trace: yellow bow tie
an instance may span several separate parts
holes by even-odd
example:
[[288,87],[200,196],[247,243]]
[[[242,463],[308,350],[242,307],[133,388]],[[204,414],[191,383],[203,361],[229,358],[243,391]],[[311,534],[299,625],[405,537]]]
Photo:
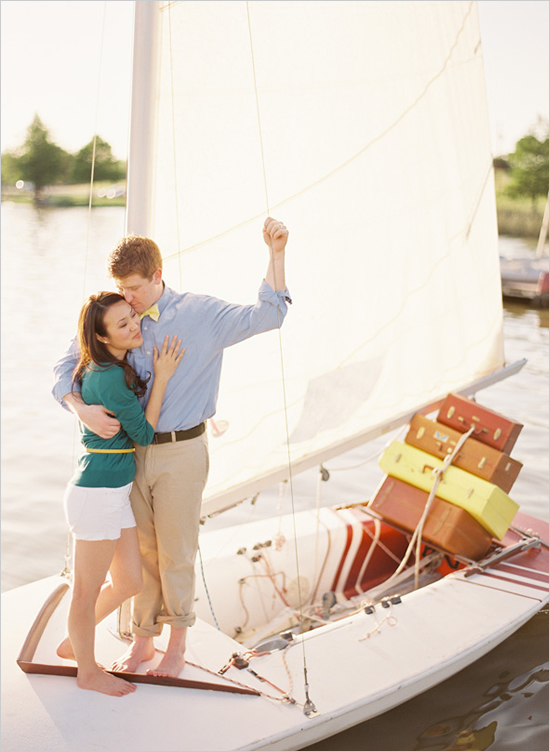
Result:
[[154,321],[158,321],[160,313],[159,312],[158,306],[159,305],[155,304],[149,308],[140,315],[140,320],[146,316],[150,316]]

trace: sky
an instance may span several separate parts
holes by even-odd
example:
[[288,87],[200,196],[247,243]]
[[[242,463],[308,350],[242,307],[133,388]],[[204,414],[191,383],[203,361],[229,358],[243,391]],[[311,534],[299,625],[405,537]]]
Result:
[[[49,130],[53,140],[68,151],[76,152],[91,140],[95,131],[111,145],[116,158],[125,159],[127,155],[133,21],[133,2],[125,0],[1,0],[1,150],[12,149],[23,143],[27,129],[36,112]],[[486,81],[493,155],[504,155],[514,150],[515,143],[534,126],[539,116],[549,119],[549,0],[478,0],[478,7]]]

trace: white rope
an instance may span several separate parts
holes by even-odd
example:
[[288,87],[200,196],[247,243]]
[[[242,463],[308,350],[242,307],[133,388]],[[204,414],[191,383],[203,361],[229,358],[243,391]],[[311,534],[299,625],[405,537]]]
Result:
[[[369,638],[374,634],[380,631],[384,623],[386,623],[390,626],[396,626],[398,622],[397,618],[392,614],[392,607],[390,603],[389,610],[389,614],[380,621],[377,619],[376,624],[373,629],[365,633],[365,635],[359,638],[358,637],[358,641],[363,641]],[[374,611],[375,615],[376,615],[376,610]]]
[[423,528],[438,487],[447,469],[459,452],[465,442],[471,435],[474,431],[475,426],[473,424],[467,433],[462,435],[452,453],[448,454],[444,459],[442,467],[433,469],[433,474],[435,477],[434,482],[424,509],[423,513],[416,529],[417,541],[415,563],[415,589],[418,589],[418,582],[422,536]]
[[466,440],[474,431],[473,425],[468,432],[462,435],[452,453],[446,456],[442,467],[434,469],[434,483],[427,500],[421,517],[414,531],[406,551],[399,566],[395,571],[385,582],[386,584],[398,576],[404,569],[414,546],[416,545],[415,578],[415,589],[418,589],[418,580],[420,565],[420,551],[422,539],[422,531],[427,517],[438,487],[443,475],[458,453]]

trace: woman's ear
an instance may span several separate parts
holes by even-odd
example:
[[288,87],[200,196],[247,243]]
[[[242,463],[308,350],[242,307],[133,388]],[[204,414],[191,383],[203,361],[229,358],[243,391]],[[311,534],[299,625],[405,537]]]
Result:
[[98,334],[96,333],[95,335],[98,340],[103,343],[107,343],[107,339],[102,337]]

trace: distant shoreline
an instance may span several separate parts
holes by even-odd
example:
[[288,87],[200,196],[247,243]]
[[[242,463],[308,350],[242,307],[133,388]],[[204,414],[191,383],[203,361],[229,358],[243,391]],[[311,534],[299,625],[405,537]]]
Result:
[[[61,185],[51,186],[44,190],[44,195],[39,205],[46,208],[53,207],[61,208],[88,207],[90,199],[90,188],[89,184]],[[115,183],[103,182],[94,184],[94,189],[92,199],[92,207],[105,206],[125,206],[126,200],[126,186],[125,181]],[[18,189],[13,186],[8,187],[2,186],[1,201],[11,201],[19,203],[34,203],[33,191],[28,189]]]
[[[507,196],[505,192],[508,177],[504,170],[496,168],[495,173],[495,185],[498,229],[499,235],[538,239],[546,201],[543,197],[539,198],[534,209],[529,199],[513,199]],[[80,185],[52,186],[45,192],[43,200],[40,205],[46,208],[53,207],[62,208],[89,207],[89,183]],[[126,187],[124,181],[115,184],[103,183],[95,185],[92,200],[92,207],[117,206],[125,206],[126,198]],[[24,203],[33,203],[32,191],[3,186],[1,200]]]

